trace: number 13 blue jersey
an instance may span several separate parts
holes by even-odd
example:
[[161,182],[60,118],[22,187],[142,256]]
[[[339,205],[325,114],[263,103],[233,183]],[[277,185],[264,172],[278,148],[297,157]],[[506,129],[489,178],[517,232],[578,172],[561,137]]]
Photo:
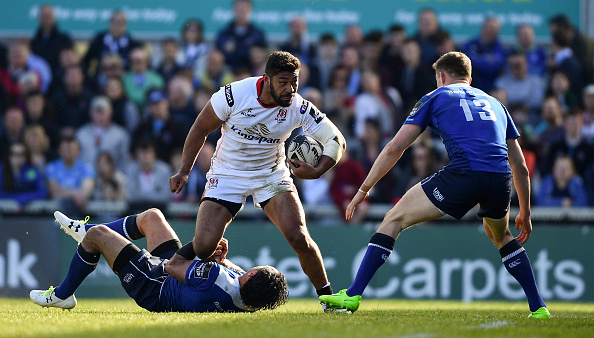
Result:
[[452,84],[447,86],[443,86],[426,95],[417,102],[404,124],[418,124],[424,131],[428,126],[440,136],[444,143],[450,160],[446,168],[464,171],[476,171],[500,173],[511,173],[508,161],[508,156],[506,140],[520,136],[506,108],[499,101],[480,90],[465,84]]

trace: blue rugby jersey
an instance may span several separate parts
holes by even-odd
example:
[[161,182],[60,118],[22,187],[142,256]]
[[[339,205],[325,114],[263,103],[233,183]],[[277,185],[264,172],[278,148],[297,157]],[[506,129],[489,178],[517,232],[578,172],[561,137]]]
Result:
[[191,264],[186,273],[186,280],[187,284],[181,282],[170,276],[167,277],[161,289],[160,300],[161,310],[166,311],[195,312],[239,312],[246,311],[245,306],[239,292],[239,282],[238,277],[245,273],[229,269],[214,262],[206,262],[198,260]]
[[512,173],[508,161],[508,156],[506,140],[512,138],[517,138],[519,134],[506,108],[496,99],[478,89],[466,84],[452,84],[447,86],[443,86],[426,95],[419,100],[404,123],[418,125],[424,130],[429,126],[441,137],[445,145],[450,161],[446,168],[464,171],[476,171],[500,173]]

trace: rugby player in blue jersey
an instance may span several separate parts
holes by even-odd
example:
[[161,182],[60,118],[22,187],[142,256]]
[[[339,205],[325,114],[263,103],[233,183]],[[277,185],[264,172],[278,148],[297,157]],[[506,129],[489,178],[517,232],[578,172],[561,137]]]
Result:
[[[346,209],[346,220],[351,219],[355,208],[368,196],[369,191],[395,164],[403,153],[428,126],[439,134],[445,144],[450,161],[444,168],[411,188],[387,214],[376,233],[372,236],[365,255],[352,285],[336,294],[320,296],[319,300],[329,308],[355,311],[359,307],[361,295],[374,274],[387,259],[394,247],[396,239],[400,232],[418,223],[435,219],[447,214],[457,219],[461,218],[476,205],[481,205],[477,215],[482,218],[485,232],[499,250],[504,265],[508,271],[521,285],[527,297],[531,313],[529,318],[549,318],[550,314],[539,293],[528,257],[522,245],[527,241],[532,231],[530,215],[530,183],[524,158],[517,140],[519,134],[507,110],[498,100],[471,86],[471,61],[464,53],[450,52],[441,56],[434,64],[438,88],[424,96],[415,106],[399,131],[380,153],[363,184]],[[509,229],[509,209],[512,179],[519,197],[520,209],[515,221],[517,230],[522,230],[514,239]]]
[[[232,312],[255,311],[261,309],[272,309],[286,302],[288,298],[288,287],[284,275],[272,266],[261,266],[252,268],[245,272],[227,259],[228,245],[227,240],[222,238],[212,258],[204,260],[190,260],[175,253],[182,247],[178,237],[166,220],[160,210],[152,208],[137,215],[128,216],[107,224],[88,224],[84,221],[71,220],[59,211],[54,214],[60,227],[80,243],[73,257],[66,277],[58,287],[45,290],[32,290],[29,297],[37,304],[44,307],[73,308],[77,303],[74,293],[81,283],[97,266],[100,256],[103,255],[108,264],[119,277],[122,285],[130,297],[134,299],[138,305],[150,311],[159,312]],[[146,237],[147,249],[140,249],[130,241]]]

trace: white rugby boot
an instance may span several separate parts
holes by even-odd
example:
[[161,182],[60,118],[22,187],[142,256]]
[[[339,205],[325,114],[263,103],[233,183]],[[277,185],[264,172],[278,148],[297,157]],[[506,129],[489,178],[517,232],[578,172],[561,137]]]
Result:
[[79,243],[81,243],[86,233],[85,224],[89,221],[89,216],[86,217],[85,220],[74,220],[69,218],[65,215],[59,211],[54,211],[55,222],[60,224],[60,228],[66,232],[66,233],[72,237]]
[[70,309],[74,308],[77,304],[76,298],[74,294],[65,299],[61,299],[56,296],[54,290],[56,289],[52,286],[47,290],[32,290],[30,293],[30,297],[34,303],[43,307],[55,307],[65,309]]

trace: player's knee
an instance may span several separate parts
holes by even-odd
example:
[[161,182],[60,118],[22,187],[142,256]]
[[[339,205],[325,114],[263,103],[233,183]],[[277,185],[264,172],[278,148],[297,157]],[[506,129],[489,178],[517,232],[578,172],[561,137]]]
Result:
[[153,223],[162,219],[164,219],[164,215],[163,214],[159,209],[155,208],[151,208],[143,212],[144,216],[148,222]]
[[88,229],[85,235],[84,240],[91,241],[93,242],[98,240],[107,236],[110,230],[107,226],[100,224],[101,225],[96,225]]
[[196,236],[193,240],[193,245],[194,251],[196,255],[199,259],[206,259],[212,256],[214,253],[216,249],[218,242],[213,245],[213,244],[200,239],[197,239]]
[[297,251],[308,250],[311,246],[310,244],[312,240],[310,236],[299,228],[286,234],[286,240],[296,252]]

